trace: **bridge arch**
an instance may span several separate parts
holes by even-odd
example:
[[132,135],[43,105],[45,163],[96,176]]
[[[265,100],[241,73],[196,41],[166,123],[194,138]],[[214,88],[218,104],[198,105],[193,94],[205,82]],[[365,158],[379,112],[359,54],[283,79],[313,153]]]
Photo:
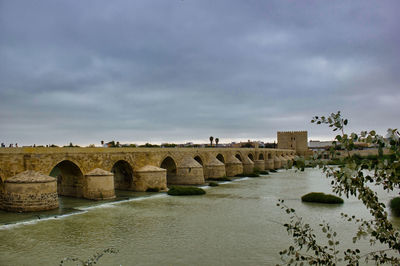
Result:
[[51,171],[49,175],[57,179],[57,191],[59,195],[75,197],[83,197],[84,187],[84,177],[80,167],[74,162],[70,160],[63,160],[55,165]]
[[225,159],[223,155],[219,153],[216,157],[218,160],[225,164]]
[[254,157],[252,153],[249,153],[247,156],[250,160],[254,162]]
[[234,156],[242,162],[242,158],[240,154],[238,153]]
[[168,156],[161,161],[160,168],[166,169],[167,171],[167,184],[170,183],[171,179],[176,177],[177,171],[177,167],[175,161],[172,157]]
[[133,169],[130,163],[124,160],[117,160],[112,167],[111,171],[114,175],[114,185],[115,189],[126,190],[132,190],[133,188],[133,180],[134,178]]
[[194,161],[195,160],[202,166],[204,166],[204,160],[200,157],[202,156],[198,155],[194,157]]
[[262,153],[260,153],[258,157],[259,160],[264,160],[264,154]]

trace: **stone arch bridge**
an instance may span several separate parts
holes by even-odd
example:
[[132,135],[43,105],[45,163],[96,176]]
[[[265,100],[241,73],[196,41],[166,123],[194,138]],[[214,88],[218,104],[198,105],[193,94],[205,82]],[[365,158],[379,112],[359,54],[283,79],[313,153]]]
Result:
[[275,169],[283,167],[293,160],[296,153],[294,150],[280,149],[248,148],[68,148],[60,148],[25,147],[21,148],[0,148],[0,192],[4,190],[5,184],[12,181],[12,177],[29,170],[43,175],[55,177],[57,181],[57,191],[59,195],[96,199],[109,198],[114,195],[114,189],[131,190],[135,191],[158,190],[165,190],[168,184],[202,184],[208,179],[215,179],[227,176],[234,176],[238,174],[248,174],[253,173],[255,169],[262,170]]

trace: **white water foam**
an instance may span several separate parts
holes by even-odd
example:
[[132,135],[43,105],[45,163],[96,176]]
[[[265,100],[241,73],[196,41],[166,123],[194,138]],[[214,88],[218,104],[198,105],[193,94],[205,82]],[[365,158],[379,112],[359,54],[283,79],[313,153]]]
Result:
[[223,181],[218,184],[228,184],[234,182],[244,181],[250,179],[249,177],[243,177],[241,178],[236,179],[229,181]]
[[232,182],[243,181],[251,179],[248,177],[243,177],[243,178],[233,180]]
[[117,201],[113,202],[109,202],[93,206],[83,207],[81,207],[73,208],[79,211],[67,214],[55,215],[50,217],[46,217],[27,221],[24,221],[13,223],[2,225],[0,225],[0,230],[5,230],[14,228],[20,226],[34,224],[43,221],[61,219],[66,218],[70,216],[86,213],[91,210],[99,208],[109,208],[116,207],[115,205],[128,202],[136,201],[140,201],[148,199],[160,198],[165,197],[167,196],[166,192],[165,194],[161,194],[152,196],[140,197],[132,198],[125,200]]
[[52,220],[61,219],[71,216],[80,214],[88,212],[86,211],[77,211],[79,212],[75,212],[67,214],[57,215],[49,217],[46,217],[34,220],[25,221],[14,223],[2,225],[0,225],[0,230],[3,230],[10,229],[24,225],[28,225],[35,224],[42,221]]
[[114,205],[117,205],[123,203],[131,202],[136,201],[140,201],[150,199],[166,197],[168,195],[163,193],[164,194],[160,194],[151,196],[147,196],[131,198],[123,200],[111,202],[106,202],[108,203],[100,204],[95,206],[81,207],[75,209],[84,210],[88,210],[100,208],[117,207]]

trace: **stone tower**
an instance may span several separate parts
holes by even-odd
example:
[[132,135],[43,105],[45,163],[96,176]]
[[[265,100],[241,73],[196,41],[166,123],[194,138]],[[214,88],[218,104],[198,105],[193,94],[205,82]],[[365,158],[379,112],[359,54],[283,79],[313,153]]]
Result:
[[277,132],[278,149],[289,149],[296,150],[297,154],[302,155],[306,155],[309,151],[308,146],[308,142],[307,131],[287,131],[283,132]]

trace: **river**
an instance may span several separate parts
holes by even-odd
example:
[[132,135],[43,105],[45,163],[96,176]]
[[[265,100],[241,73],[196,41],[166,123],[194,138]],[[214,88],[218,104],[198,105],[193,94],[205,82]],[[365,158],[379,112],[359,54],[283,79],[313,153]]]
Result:
[[[338,233],[343,248],[351,247],[354,225],[344,222],[339,213],[343,212],[368,218],[368,213],[360,202],[353,198],[345,200],[343,205],[302,204],[300,196],[313,191],[330,192],[329,182],[318,169],[307,169],[303,172],[290,169],[257,178],[244,178],[222,183],[217,187],[206,187],[207,194],[202,196],[173,197],[162,193],[148,193],[118,192],[120,202],[98,202],[69,198],[62,198],[62,209],[57,211],[26,214],[15,214],[0,212],[0,265],[59,265],[62,258],[69,257],[88,258],[96,252],[112,246],[120,252],[116,254],[104,254],[98,265],[274,265],[280,262],[279,251],[290,245],[290,240],[282,223],[288,220],[288,216],[276,205],[278,198],[283,199],[319,231],[318,224],[324,220],[329,222]],[[383,201],[387,203],[394,194],[380,193]],[[368,249],[368,243],[361,243],[357,246]],[[395,224],[399,224],[399,220],[391,217]],[[76,265],[71,262],[64,265]]]

